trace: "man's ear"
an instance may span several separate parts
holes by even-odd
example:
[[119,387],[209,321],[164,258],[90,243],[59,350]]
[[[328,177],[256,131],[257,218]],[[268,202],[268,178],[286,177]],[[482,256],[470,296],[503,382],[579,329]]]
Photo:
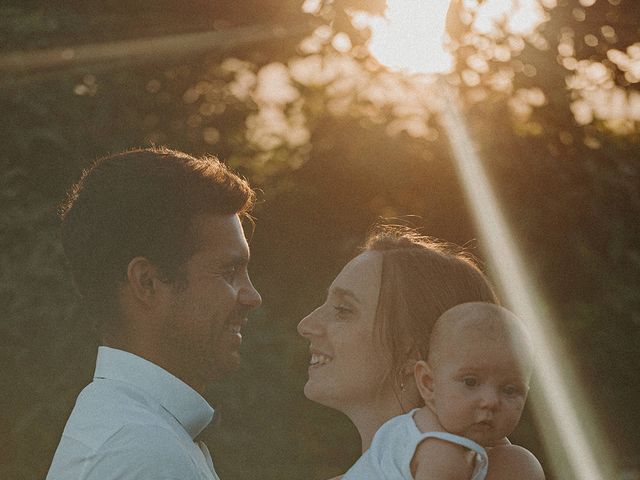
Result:
[[162,281],[159,268],[145,257],[139,256],[132,259],[129,263],[127,269],[127,284],[134,297],[139,301],[148,306],[152,306],[157,300],[158,295],[165,283]]
[[418,388],[418,390],[426,405],[433,406],[434,396],[434,388],[433,373],[431,368],[427,362],[423,360],[420,360],[415,363],[414,372],[415,381]]

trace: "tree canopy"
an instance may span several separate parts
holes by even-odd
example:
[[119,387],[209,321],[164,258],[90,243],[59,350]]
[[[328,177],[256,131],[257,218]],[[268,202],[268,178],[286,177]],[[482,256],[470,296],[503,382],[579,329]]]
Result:
[[[257,228],[251,242],[253,278],[265,301],[246,330],[242,371],[209,389],[208,396],[225,418],[206,438],[222,478],[328,478],[341,472],[357,458],[359,446],[354,428],[341,416],[303,399],[307,344],[296,335],[295,324],[322,301],[327,285],[360,243],[370,225],[383,215],[412,223],[431,235],[466,246],[481,259],[482,252],[439,117],[443,83],[456,92],[471,133],[538,286],[556,313],[562,338],[580,365],[579,374],[600,417],[595,419],[618,448],[617,469],[637,474],[640,463],[639,379],[640,337],[640,35],[640,5],[631,0],[456,0],[447,20],[452,69],[436,76],[393,72],[370,53],[373,26],[387,6],[383,0],[119,1],[5,1],[0,7],[0,130],[4,142],[0,160],[0,307],[0,360],[3,388],[0,395],[0,478],[44,478],[74,398],[91,377],[97,340],[76,299],[60,247],[56,209],[68,187],[94,158],[133,147],[157,143],[196,154],[215,153],[263,191],[256,210]],[[543,440],[529,413],[513,437],[540,457],[552,480]],[[43,52],[47,63],[19,64]]]

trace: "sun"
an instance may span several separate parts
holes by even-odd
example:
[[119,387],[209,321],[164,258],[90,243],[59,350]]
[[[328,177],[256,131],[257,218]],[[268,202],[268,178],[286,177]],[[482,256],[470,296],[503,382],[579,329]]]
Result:
[[450,0],[387,0],[387,6],[384,17],[374,16],[361,12],[351,14],[355,25],[372,29],[368,45],[369,52],[382,64],[391,69],[413,74],[418,73],[443,73],[451,71],[454,65],[453,58],[444,48],[445,26]]

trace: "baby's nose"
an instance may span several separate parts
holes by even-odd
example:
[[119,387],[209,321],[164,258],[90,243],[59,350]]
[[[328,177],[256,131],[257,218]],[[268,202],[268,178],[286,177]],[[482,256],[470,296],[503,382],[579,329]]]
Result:
[[481,390],[479,404],[481,408],[493,409],[497,407],[500,401],[499,394],[494,388],[486,387]]

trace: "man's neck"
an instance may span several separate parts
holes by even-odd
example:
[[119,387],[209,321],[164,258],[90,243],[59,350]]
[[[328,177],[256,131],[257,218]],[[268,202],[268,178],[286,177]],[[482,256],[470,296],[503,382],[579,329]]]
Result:
[[190,377],[189,372],[183,372],[179,367],[179,360],[171,361],[168,354],[163,354],[161,347],[153,342],[139,342],[141,336],[132,334],[131,335],[121,334],[116,335],[112,334],[109,335],[105,334],[102,338],[102,345],[131,353],[148,361],[162,368],[174,376],[182,381],[202,396],[205,389],[205,384],[196,381]]

